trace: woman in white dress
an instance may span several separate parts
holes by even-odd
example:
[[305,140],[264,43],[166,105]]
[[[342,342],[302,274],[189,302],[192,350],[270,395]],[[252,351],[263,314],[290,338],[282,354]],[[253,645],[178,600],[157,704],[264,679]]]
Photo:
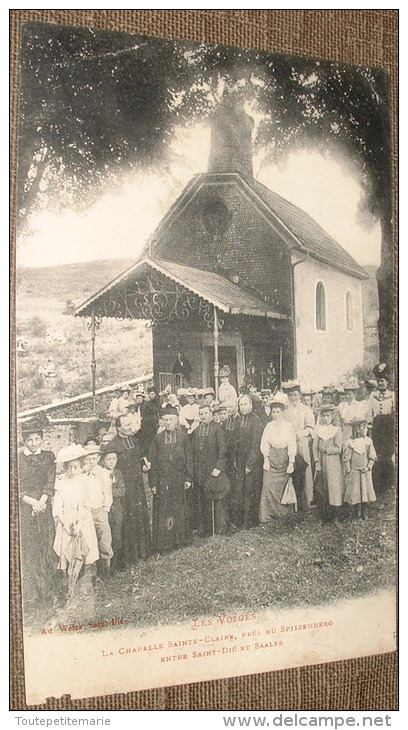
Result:
[[260,514],[259,519],[261,523],[269,522],[273,519],[287,519],[294,511],[294,506],[290,504],[280,504],[288,480],[294,469],[294,464],[297,448],[296,434],[292,424],[284,418],[284,412],[286,408],[287,400],[283,394],[278,393],[271,399],[271,421],[266,425],[261,440],[260,449],[264,457],[262,493],[260,503]]

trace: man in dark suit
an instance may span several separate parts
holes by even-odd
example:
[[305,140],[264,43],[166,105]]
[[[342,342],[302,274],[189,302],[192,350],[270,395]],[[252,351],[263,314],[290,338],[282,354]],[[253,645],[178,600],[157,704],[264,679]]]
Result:
[[270,404],[271,394],[271,389],[265,389],[261,391],[261,402],[256,404],[254,411],[261,421],[263,429],[271,419],[271,408]]
[[216,478],[226,469],[227,457],[227,450],[224,432],[221,426],[213,421],[211,408],[207,404],[202,404],[199,409],[200,424],[192,434],[193,460],[194,470],[193,507],[196,527],[201,534],[209,535],[213,532],[225,532],[228,528],[228,495],[216,501],[208,500],[204,493],[204,485],[207,479],[211,475]]

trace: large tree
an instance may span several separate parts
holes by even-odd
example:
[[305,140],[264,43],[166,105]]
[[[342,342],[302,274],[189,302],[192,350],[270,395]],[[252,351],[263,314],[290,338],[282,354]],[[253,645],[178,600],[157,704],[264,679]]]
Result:
[[388,76],[384,70],[338,64],[280,55],[270,55],[217,46],[197,45],[100,31],[30,23],[23,26],[20,119],[19,180],[19,208],[21,227],[26,226],[32,211],[42,205],[85,206],[108,185],[119,184],[125,173],[141,167],[162,170],[169,164],[168,152],[175,128],[182,124],[209,116],[225,92],[245,98],[262,115],[256,129],[255,145],[264,151],[264,163],[283,159],[292,149],[310,146],[339,160],[359,182],[364,192],[360,213],[368,221],[379,220],[382,228],[382,262],[378,272],[380,357],[385,360],[392,359],[393,283],[393,264]]

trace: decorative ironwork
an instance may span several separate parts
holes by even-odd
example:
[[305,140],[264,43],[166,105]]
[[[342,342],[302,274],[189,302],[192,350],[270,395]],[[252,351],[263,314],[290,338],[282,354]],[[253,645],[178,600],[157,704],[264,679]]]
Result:
[[99,314],[95,311],[91,316],[89,320],[86,324],[88,329],[91,330],[96,329],[94,330],[99,330],[101,326],[103,320],[103,316]]
[[[125,319],[142,319],[147,320],[148,326],[152,327],[161,322],[172,322],[176,321],[185,322],[189,319],[191,313],[195,312],[202,318],[209,328],[214,328],[214,306],[180,284],[170,282],[157,276],[145,275],[129,288],[107,295],[95,309],[95,320],[102,321],[103,317],[110,317],[121,321]],[[218,316],[218,324],[221,328],[224,321]]]

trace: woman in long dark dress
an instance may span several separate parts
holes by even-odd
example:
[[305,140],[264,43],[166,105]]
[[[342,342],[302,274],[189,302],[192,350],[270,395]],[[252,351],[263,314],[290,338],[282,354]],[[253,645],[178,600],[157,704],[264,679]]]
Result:
[[373,470],[373,475],[374,488],[377,495],[391,489],[394,484],[395,425],[395,417],[394,394],[389,388],[391,382],[391,375],[386,365],[383,363],[376,366],[373,371],[377,379],[378,389],[371,394],[372,424],[372,438],[377,457]]
[[192,483],[193,467],[192,454],[189,436],[178,427],[178,416],[176,407],[167,406],[162,413],[162,421],[165,429],[154,438],[150,448],[149,459],[151,466],[149,474],[149,482],[153,495],[153,546],[156,551],[168,550],[191,542],[192,536],[189,524],[188,511],[186,497],[186,490],[190,488]]
[[116,419],[117,435],[111,440],[109,446],[118,454],[117,466],[121,473],[126,487],[126,492],[123,498],[123,556],[126,566],[134,564],[140,559],[144,560],[148,558],[151,553],[151,542],[149,516],[145,490],[143,482],[142,467],[145,463],[141,453],[138,435],[133,434],[133,423],[131,414],[123,414]]
[[51,506],[51,499],[54,493],[55,475],[55,455],[50,451],[41,450],[43,435],[42,427],[35,423],[24,425],[23,433],[24,447],[19,455],[18,472],[20,507],[22,575],[23,583],[23,598],[26,606],[35,605],[39,602],[46,602],[49,597],[53,578],[57,568],[57,557],[53,549],[53,545],[55,532]]

